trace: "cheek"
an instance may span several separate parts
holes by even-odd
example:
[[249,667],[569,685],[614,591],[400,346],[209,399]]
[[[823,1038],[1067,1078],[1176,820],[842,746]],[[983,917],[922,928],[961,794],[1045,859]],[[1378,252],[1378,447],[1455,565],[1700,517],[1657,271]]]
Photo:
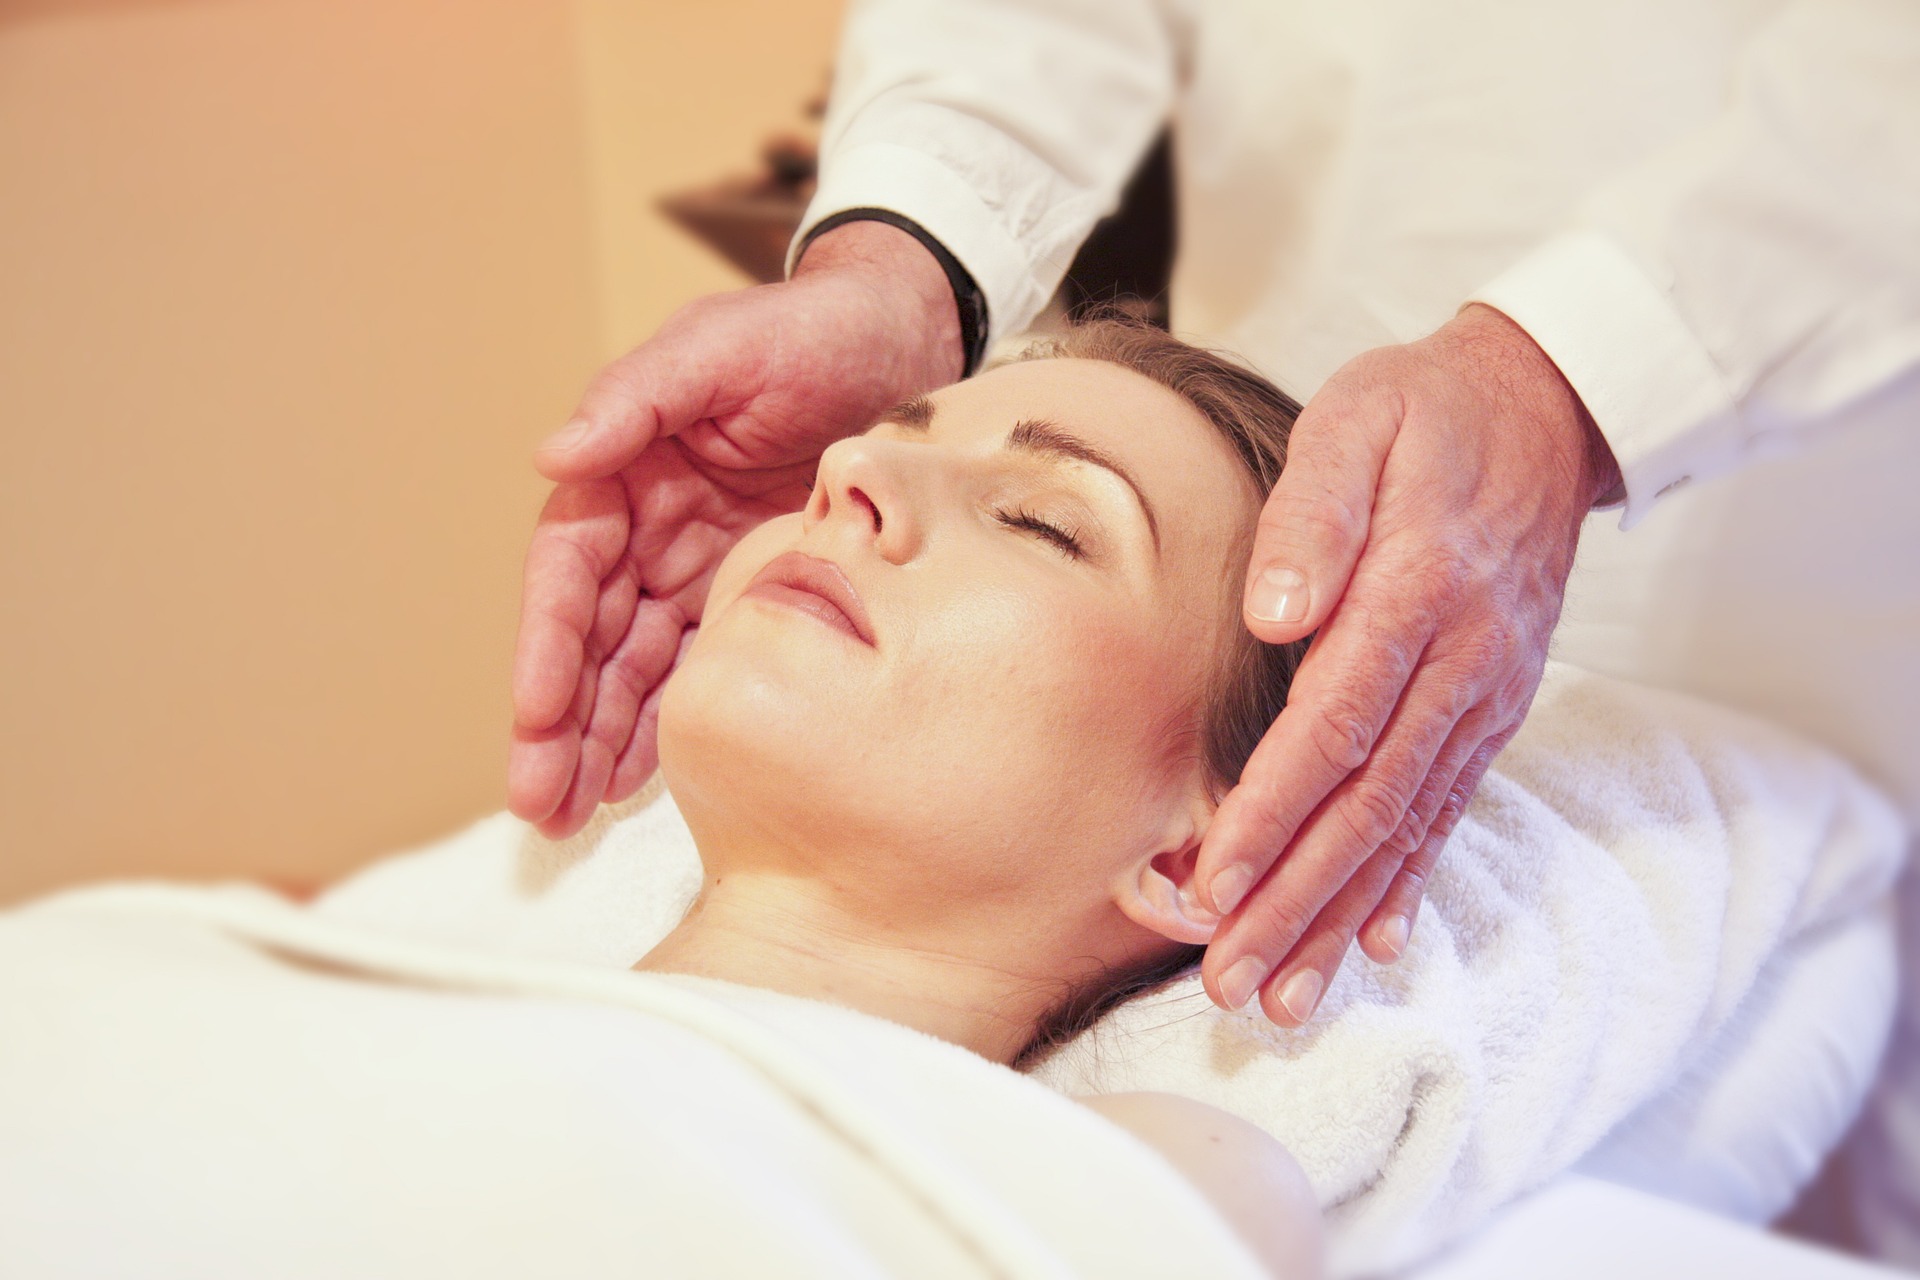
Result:
[[757,572],[798,540],[798,513],[765,522],[740,540],[715,572],[699,628],[662,692],[657,729],[661,768],[677,798],[710,782],[739,789],[749,779],[820,775],[823,760],[841,758],[835,732],[850,704],[870,698],[871,674],[836,656],[836,642],[811,633],[814,622],[755,615],[753,603],[738,600]]
[[1056,712],[1063,722],[1075,724],[1109,757],[1123,784],[1134,786],[1165,759],[1168,729],[1185,700],[1181,694],[1189,656],[1172,652],[1164,637],[1131,616],[1108,616],[1085,619],[1063,633],[1054,655],[1062,675]]
[[[701,704],[688,690],[705,683],[710,694],[734,680],[752,676],[752,663],[721,678],[706,669],[716,664],[737,666],[743,656],[764,655],[769,649],[764,635],[743,637],[729,626],[729,614],[741,607],[738,600],[761,569],[796,543],[800,516],[796,513],[767,521],[745,535],[723,559],[712,578],[693,641],[672,674],[662,700],[663,723],[669,697],[694,707]],[[676,685],[687,686],[675,696]]]
[[1153,608],[1106,590],[1003,571],[992,583],[936,565],[895,578],[885,608],[890,652],[874,663],[840,660],[832,644],[801,630],[786,638],[754,624],[729,624],[728,608],[755,572],[794,537],[764,526],[742,542],[714,579],[710,619],[664,692],[659,723],[661,765],[684,811],[711,787],[713,805],[738,803],[741,790],[765,792],[756,803],[770,814],[788,799],[806,802],[778,819],[796,827],[826,825],[876,841],[909,840],[930,859],[943,844],[967,851],[963,863],[982,876],[1031,883],[1035,846],[1052,848],[1063,876],[1081,861],[1066,851],[1115,848],[1177,745],[1171,736],[1194,655],[1182,653]]
[[951,776],[974,776],[992,784],[998,802],[1058,811],[1065,805],[1085,814],[1091,795],[1114,789],[1137,795],[1143,778],[1159,769],[1169,750],[1167,731],[1182,707],[1186,662],[1173,653],[1167,634],[1110,594],[1083,592],[1071,596],[1009,591],[973,593],[928,618],[912,669],[902,674],[900,723],[913,727],[895,749]]

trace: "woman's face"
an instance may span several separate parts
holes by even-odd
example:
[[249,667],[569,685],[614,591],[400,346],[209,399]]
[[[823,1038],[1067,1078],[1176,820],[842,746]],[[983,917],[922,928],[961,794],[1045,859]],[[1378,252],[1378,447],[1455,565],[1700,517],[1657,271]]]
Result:
[[[659,723],[662,768],[703,850],[721,846],[768,869],[823,878],[846,896],[895,913],[1041,900],[1090,908],[1120,865],[1149,848],[1205,800],[1197,727],[1200,696],[1238,619],[1240,567],[1261,496],[1227,441],[1185,401],[1147,378],[1105,361],[1053,359],[1014,364],[945,389],[826,450],[805,511],[769,521],[742,540],[719,568],[699,632],[664,695]],[[755,579],[796,562],[790,551],[837,568],[856,595],[870,643],[839,624],[817,597]]]

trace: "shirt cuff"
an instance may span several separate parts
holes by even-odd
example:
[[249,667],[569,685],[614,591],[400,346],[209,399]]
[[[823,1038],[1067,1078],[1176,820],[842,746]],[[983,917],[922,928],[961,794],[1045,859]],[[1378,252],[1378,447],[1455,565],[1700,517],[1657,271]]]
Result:
[[986,297],[990,327],[988,342],[1025,325],[1046,304],[1035,283],[1035,274],[1018,242],[1003,230],[990,207],[952,170],[915,149],[891,143],[868,143],[823,157],[820,183],[788,250],[787,271],[790,276],[797,254],[815,224],[834,214],[857,208],[878,208],[909,218],[934,237],[966,268]]
[[1720,372],[1664,293],[1621,248],[1598,232],[1574,231],[1549,240],[1468,298],[1500,311],[1524,329],[1558,367],[1592,415],[1621,468],[1626,496],[1595,509],[1624,505],[1619,527],[1627,530],[1644,518],[1660,497],[1691,482],[1734,469],[1747,451],[1737,409]]

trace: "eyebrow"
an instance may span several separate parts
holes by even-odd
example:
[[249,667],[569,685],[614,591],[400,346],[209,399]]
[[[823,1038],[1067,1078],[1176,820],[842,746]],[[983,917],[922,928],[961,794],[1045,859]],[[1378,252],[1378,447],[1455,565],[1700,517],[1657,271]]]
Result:
[[926,431],[930,426],[936,410],[931,398],[923,394],[904,401],[883,413],[880,420],[889,422],[921,432]]
[[[1157,556],[1161,549],[1160,534],[1156,515],[1142,488],[1126,467],[1104,450],[1044,419],[1026,419],[1016,424],[1005,442],[1006,449],[1050,457],[1077,460],[1107,470],[1124,482],[1133,493],[1147,522]],[[910,398],[884,413],[881,419],[916,432],[926,432],[931,426],[937,408],[929,397],[922,395]]]

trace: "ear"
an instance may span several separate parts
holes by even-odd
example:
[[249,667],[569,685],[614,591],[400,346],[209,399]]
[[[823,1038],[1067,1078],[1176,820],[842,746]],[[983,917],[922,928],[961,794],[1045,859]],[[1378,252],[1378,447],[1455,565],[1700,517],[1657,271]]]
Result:
[[1188,839],[1140,860],[1121,874],[1114,887],[1115,903],[1124,914],[1136,923],[1173,941],[1201,945],[1210,942],[1222,918],[1202,906],[1194,891],[1201,832],[1195,829]]

